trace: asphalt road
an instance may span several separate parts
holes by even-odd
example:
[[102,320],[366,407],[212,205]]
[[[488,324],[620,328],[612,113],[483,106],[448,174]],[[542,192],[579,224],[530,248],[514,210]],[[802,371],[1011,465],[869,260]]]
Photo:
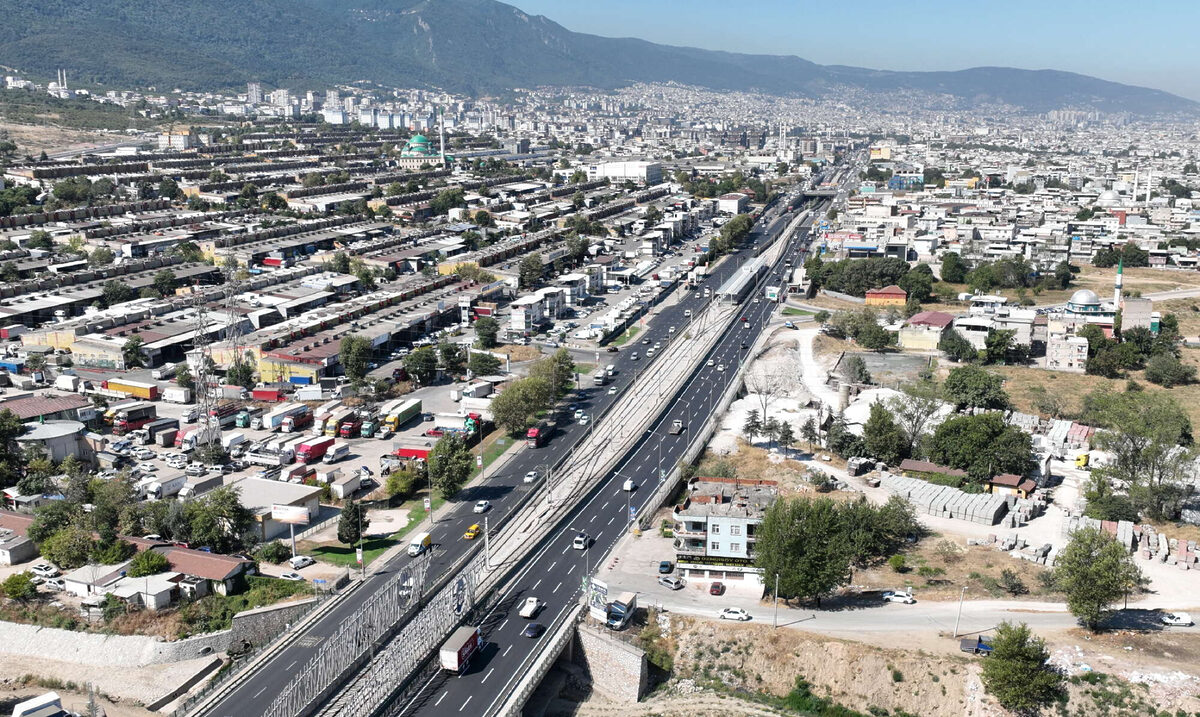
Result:
[[[529,561],[500,605],[482,621],[486,645],[462,674],[455,676],[437,673],[404,710],[405,715],[452,715],[489,713],[525,673],[545,634],[533,639],[521,635],[530,621],[549,626],[576,603],[584,578],[609,551],[625,530],[630,507],[637,509],[652,495],[666,471],[682,457],[687,444],[687,430],[677,436],[668,434],[672,422],[680,419],[685,427],[702,425],[728,384],[744,354],[743,344],[751,346],[765,325],[776,305],[761,299],[763,286],[776,284],[786,276],[785,259],[798,260],[797,248],[807,244],[807,226],[744,300],[741,320],[728,329],[708,356],[714,364],[700,366],[663,413],[617,467],[563,521],[564,528]],[[764,218],[766,226],[757,225],[744,245],[750,247],[781,232],[794,216],[773,211]],[[531,595],[546,604],[534,621],[525,620],[516,615],[521,603]],[[689,308],[687,300],[662,312],[652,331],[661,332],[675,320],[671,312]],[[719,282],[753,252],[749,247],[729,261],[713,282]],[[572,550],[573,538],[581,532],[590,537],[589,549]],[[621,489],[626,479],[632,480],[637,488],[631,493]],[[814,216],[825,207],[824,203],[814,204]]]
[[[465,489],[449,515],[443,515],[431,529],[433,549],[427,580],[432,582],[478,543],[461,539],[466,528],[482,519],[471,511],[476,500],[487,499],[493,506],[487,515],[493,522],[515,510],[519,496],[535,487],[522,482],[527,471],[542,469],[576,444],[591,427],[560,421],[560,428],[543,448],[521,450],[497,472],[488,471],[484,481]],[[298,671],[311,660],[321,643],[392,578],[392,572],[412,559],[401,553],[384,565],[372,565],[373,574],[351,596],[305,630],[303,634],[259,669],[254,676],[204,713],[232,717],[264,714],[274,699]],[[618,373],[607,387],[583,386],[570,400],[592,416],[613,402],[647,362],[643,345],[635,344],[636,348],[601,354],[601,362],[615,364]],[[724,262],[701,285],[701,292],[689,292],[677,303],[664,306],[658,315],[637,337],[667,344],[670,326],[683,326],[687,320],[684,311],[698,312],[709,300],[695,297],[708,287],[715,291],[751,251],[743,249],[742,254]],[[711,386],[727,381],[712,368],[701,373],[709,379],[688,383],[694,409],[687,416],[688,423],[694,415],[698,425],[708,413],[698,398],[702,390],[707,400]],[[728,368],[736,364],[740,336],[736,333],[722,341],[716,351],[727,367],[725,378],[733,374]],[[742,330],[748,343],[754,339],[770,304],[751,305],[754,330]],[[684,445],[679,435],[663,446],[663,466],[677,459]],[[770,232],[777,234],[793,216],[774,210],[765,218]],[[649,480],[640,477],[638,496],[649,495],[653,487]],[[644,461],[621,466],[623,471],[644,471],[649,464]],[[750,246],[765,230],[757,226],[745,245]],[[611,520],[609,536],[622,526]],[[644,442],[632,454],[644,454]],[[608,387],[617,386],[617,394],[609,394]],[[679,417],[672,406],[671,419]],[[565,598],[569,590],[558,593]],[[630,358],[638,352],[639,360]],[[566,580],[570,573],[561,572]]]

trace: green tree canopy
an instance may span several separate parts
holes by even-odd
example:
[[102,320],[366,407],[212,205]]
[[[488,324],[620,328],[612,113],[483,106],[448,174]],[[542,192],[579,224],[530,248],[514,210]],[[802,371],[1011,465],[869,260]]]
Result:
[[128,567],[128,575],[135,578],[152,575],[167,571],[170,567],[169,562],[165,556],[153,550],[144,550],[133,557]]
[[479,347],[485,349],[490,349],[497,346],[497,338],[499,331],[499,324],[494,318],[485,316],[480,318],[475,321],[474,328],[479,343]]
[[444,499],[448,500],[454,497],[467,482],[474,465],[471,455],[462,438],[455,434],[442,435],[430,452],[428,462],[428,470],[433,485]]
[[367,508],[359,501],[349,501],[343,508],[339,518],[337,530],[337,538],[339,542],[348,545],[357,545],[363,537],[365,530],[370,526],[370,521],[367,516]]
[[927,453],[932,461],[967,472],[972,481],[981,483],[1002,472],[1025,476],[1029,471],[1032,452],[1032,442],[1029,434],[1017,427],[1007,424],[999,412],[990,412],[977,415],[953,416],[941,422],[927,442]]
[[772,587],[777,575],[780,595],[816,601],[848,580],[851,552],[846,542],[835,538],[842,523],[837,505],[829,497],[810,500],[780,498],[771,504],[757,530],[755,565],[762,571],[764,583]]
[[868,456],[892,466],[898,465],[902,459],[908,457],[908,439],[895,421],[889,409],[879,400],[871,405],[869,417],[863,427],[863,440]]
[[373,351],[370,340],[358,334],[350,334],[342,338],[340,344],[339,359],[347,376],[353,381],[360,381],[364,379],[369,369],[368,365]]
[[499,373],[502,367],[501,360],[490,354],[479,351],[472,351],[466,367],[476,376],[480,376],[495,375]]
[[956,367],[950,371],[943,385],[944,396],[947,401],[954,404],[958,410],[968,407],[975,407],[989,409],[1003,409],[1009,405],[1009,398],[1002,388],[1003,382],[1000,377],[976,366]]
[[1062,675],[1048,663],[1050,656],[1043,639],[1033,635],[1026,624],[1015,625],[1003,621],[996,629],[991,641],[992,651],[983,662],[981,678],[985,688],[1004,708],[1019,714],[1037,714],[1041,708],[1054,702],[1062,693]]
[[423,385],[429,385],[437,375],[438,365],[438,357],[436,349],[431,346],[423,346],[413,351],[401,360],[407,372]]
[[1070,540],[1057,557],[1053,574],[1054,585],[1066,595],[1068,608],[1088,630],[1096,631],[1111,612],[1110,606],[1142,584],[1143,577],[1131,554],[1114,539],[1100,529],[1084,528],[1074,532]]

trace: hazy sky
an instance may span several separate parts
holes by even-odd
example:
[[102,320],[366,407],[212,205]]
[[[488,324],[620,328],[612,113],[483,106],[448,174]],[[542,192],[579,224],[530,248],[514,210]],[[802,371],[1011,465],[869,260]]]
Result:
[[1073,71],[1109,80],[1157,88],[1200,101],[1200,42],[1194,37],[1200,22],[1200,1],[1157,0],[1146,3],[1099,0],[1006,0],[978,3],[919,0],[912,2],[865,0],[812,2],[799,0],[505,0],[528,13],[544,15],[571,30],[615,37],[636,37],[660,43],[740,52],[795,55],[822,64],[839,64],[893,70],[952,70],[985,65]]

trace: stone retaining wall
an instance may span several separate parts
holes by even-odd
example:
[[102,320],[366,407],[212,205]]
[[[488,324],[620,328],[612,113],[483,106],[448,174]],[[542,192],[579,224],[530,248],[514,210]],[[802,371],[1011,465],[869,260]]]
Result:
[[577,628],[577,638],[580,649],[575,653],[576,659],[590,674],[593,688],[615,702],[626,704],[636,704],[648,688],[648,664],[643,650],[619,640],[595,628],[580,624]]
[[244,611],[234,616],[230,644],[239,646],[243,640],[255,646],[264,645],[285,632],[316,605],[316,597],[305,600]]

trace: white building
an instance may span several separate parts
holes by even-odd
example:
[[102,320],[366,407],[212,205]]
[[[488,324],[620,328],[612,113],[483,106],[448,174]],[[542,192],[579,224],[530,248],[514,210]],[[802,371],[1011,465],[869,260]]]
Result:
[[749,203],[749,198],[746,194],[734,192],[725,194],[720,196],[717,201],[717,208],[719,213],[737,215],[745,212]]
[[654,185],[662,182],[662,165],[658,162],[633,161],[625,162],[611,162],[588,165],[586,169],[587,176],[589,181],[607,179],[617,183],[628,181],[646,185]]
[[756,531],[766,510],[776,498],[776,484],[771,481],[742,481],[718,478],[700,478],[690,483],[688,496],[673,511],[676,560],[681,572],[688,578],[731,581],[736,580],[761,585],[761,577],[754,566]]

